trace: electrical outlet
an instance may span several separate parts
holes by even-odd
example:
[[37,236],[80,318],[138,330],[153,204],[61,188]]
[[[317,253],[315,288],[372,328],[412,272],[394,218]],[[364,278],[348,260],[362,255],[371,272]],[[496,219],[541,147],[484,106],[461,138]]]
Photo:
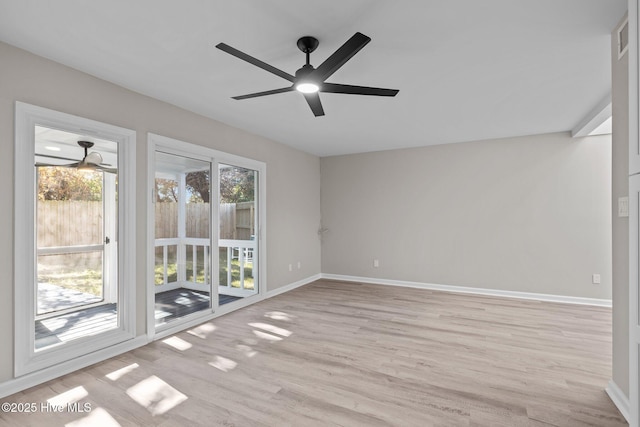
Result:
[[293,270],[293,265],[291,264],[289,264],[289,271],[292,272]]
[[601,278],[600,274],[593,274],[592,277],[592,283],[595,284],[600,284],[601,282]]
[[297,269],[301,269],[301,263],[299,260],[297,263]]
[[379,266],[379,261],[378,259],[374,259],[373,262],[373,266],[374,268],[378,268]]

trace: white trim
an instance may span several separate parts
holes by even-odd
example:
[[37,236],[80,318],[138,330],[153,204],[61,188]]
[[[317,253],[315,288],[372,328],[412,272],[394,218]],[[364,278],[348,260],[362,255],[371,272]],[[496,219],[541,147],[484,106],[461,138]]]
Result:
[[259,292],[254,290],[249,290],[231,287],[224,285],[226,286],[218,286],[218,294],[224,295],[244,298],[253,296],[259,294]]
[[640,124],[639,115],[640,111],[639,104],[640,99],[639,94],[639,69],[638,65],[639,51],[640,46],[639,39],[640,34],[638,30],[638,15],[640,11],[638,7],[638,0],[628,0],[628,7],[629,37],[629,48],[628,52],[629,58],[628,82],[629,86],[629,100],[628,104],[629,108],[629,175],[640,173],[640,145],[639,132]]
[[483,295],[512,298],[564,303],[588,305],[608,307],[612,306],[611,300],[557,295],[502,290],[482,288],[415,282],[383,279],[376,278],[331,274],[322,273],[322,279],[352,282],[365,283],[392,286],[407,287],[458,293],[463,293]]
[[105,246],[103,242],[102,244],[88,245],[66,246],[37,248],[37,255],[68,254],[86,253],[87,252],[103,251]]
[[295,289],[321,279],[323,278],[323,274],[318,274],[311,276],[284,286],[268,291],[265,298],[271,298],[284,293]]
[[622,390],[618,387],[616,383],[611,379],[609,381],[605,390],[609,397],[628,423],[630,423],[629,401],[627,397]]
[[572,137],[584,137],[589,135],[607,120],[612,117],[612,109],[611,94],[609,94],[596,105],[579,123],[572,131]]
[[[71,360],[135,338],[135,265],[135,236],[136,232],[135,215],[135,173],[136,131],[20,102],[15,102],[15,184],[14,199],[15,219],[14,236],[21,236],[14,239],[14,373],[16,377],[50,367],[58,367]],[[35,318],[36,244],[34,223],[35,219],[35,198],[36,184],[33,166],[35,150],[34,129],[36,125],[65,130],[82,135],[95,136],[118,143],[118,172],[120,181],[118,210],[119,220],[118,238],[113,240],[119,244],[118,263],[118,327],[96,335],[81,338],[35,351],[35,336],[33,324]],[[31,283],[35,286],[23,286]]]
[[147,214],[146,229],[147,241],[146,248],[147,256],[146,265],[147,283],[145,283],[146,309],[146,334],[148,339],[152,340],[155,330],[155,295],[156,291],[155,276],[155,207],[156,201],[155,178],[155,163],[156,147],[154,142],[147,134],[147,171],[146,198]]
[[8,396],[34,386],[78,370],[91,365],[111,358],[140,347],[146,345],[149,341],[146,336],[140,336],[131,340],[82,356],[36,372],[31,373],[0,383],[0,398]]

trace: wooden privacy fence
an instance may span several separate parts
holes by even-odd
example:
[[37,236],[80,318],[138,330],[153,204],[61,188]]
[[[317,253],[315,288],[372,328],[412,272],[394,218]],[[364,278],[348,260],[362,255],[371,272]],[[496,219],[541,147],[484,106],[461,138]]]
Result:
[[220,204],[219,210],[220,220],[220,239],[241,240],[251,240],[255,234],[255,211],[254,202],[241,202],[236,204],[230,203],[226,203]]
[[[155,238],[173,238],[178,237],[178,203],[173,203],[165,202],[165,203],[155,203]],[[190,203],[186,205],[185,214],[186,237],[201,238],[205,238],[209,236],[209,203]]]
[[[96,201],[39,201],[37,207],[37,247],[69,246],[99,244],[103,242],[103,219],[102,202]],[[255,211],[254,202],[242,202],[237,204],[229,203],[220,204],[219,210],[220,220],[220,239],[249,240],[255,235]],[[178,203],[155,203],[155,238],[172,238],[178,236]],[[186,237],[199,238],[205,238],[209,236],[209,203],[187,203],[186,208]]]
[[103,240],[103,219],[102,202],[96,201],[37,201],[37,246],[41,248],[46,247],[69,246],[101,244]]
[[[229,203],[219,204],[220,230],[220,239],[249,240],[255,233],[255,213],[254,202],[242,202],[237,204]],[[209,238],[209,203],[188,203],[186,207],[186,237],[195,238]],[[155,238],[173,238],[178,236],[178,203],[156,203],[155,208],[156,219],[155,226]]]

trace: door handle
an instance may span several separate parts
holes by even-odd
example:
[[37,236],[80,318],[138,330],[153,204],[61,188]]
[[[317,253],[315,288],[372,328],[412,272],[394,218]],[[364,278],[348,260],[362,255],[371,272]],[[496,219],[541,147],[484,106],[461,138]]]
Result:
[[107,237],[105,237],[105,241],[104,242],[105,244],[109,244],[110,243],[110,239],[107,235]]

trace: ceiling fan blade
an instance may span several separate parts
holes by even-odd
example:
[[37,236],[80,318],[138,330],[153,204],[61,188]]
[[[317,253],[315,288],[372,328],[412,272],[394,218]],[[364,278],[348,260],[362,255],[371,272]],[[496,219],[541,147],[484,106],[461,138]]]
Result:
[[117,174],[117,169],[113,168],[109,168],[98,165],[96,165],[96,170],[101,170],[99,171],[115,174]]
[[275,94],[288,92],[294,90],[293,86],[289,87],[283,88],[277,89],[261,92],[254,93],[245,95],[232,97],[233,99],[240,100],[258,97]]
[[324,116],[324,111],[321,103],[320,98],[318,93],[305,93],[303,94],[313,113],[316,117],[320,116]]
[[291,75],[264,62],[257,59],[234,48],[224,43],[220,43],[215,46],[219,49],[236,57],[252,64],[269,72],[285,79],[291,82],[294,82],[295,78]]
[[57,167],[72,168],[76,168],[79,164],[78,162],[70,164],[51,164],[36,162],[35,165],[37,167]]
[[369,87],[349,85],[328,83],[323,83],[320,90],[321,92],[336,93],[347,94],[362,95],[385,96],[389,96],[394,97],[400,90],[381,88]]
[[343,65],[369,42],[371,41],[370,37],[358,32],[353,36],[311,73],[310,77],[323,82]]

